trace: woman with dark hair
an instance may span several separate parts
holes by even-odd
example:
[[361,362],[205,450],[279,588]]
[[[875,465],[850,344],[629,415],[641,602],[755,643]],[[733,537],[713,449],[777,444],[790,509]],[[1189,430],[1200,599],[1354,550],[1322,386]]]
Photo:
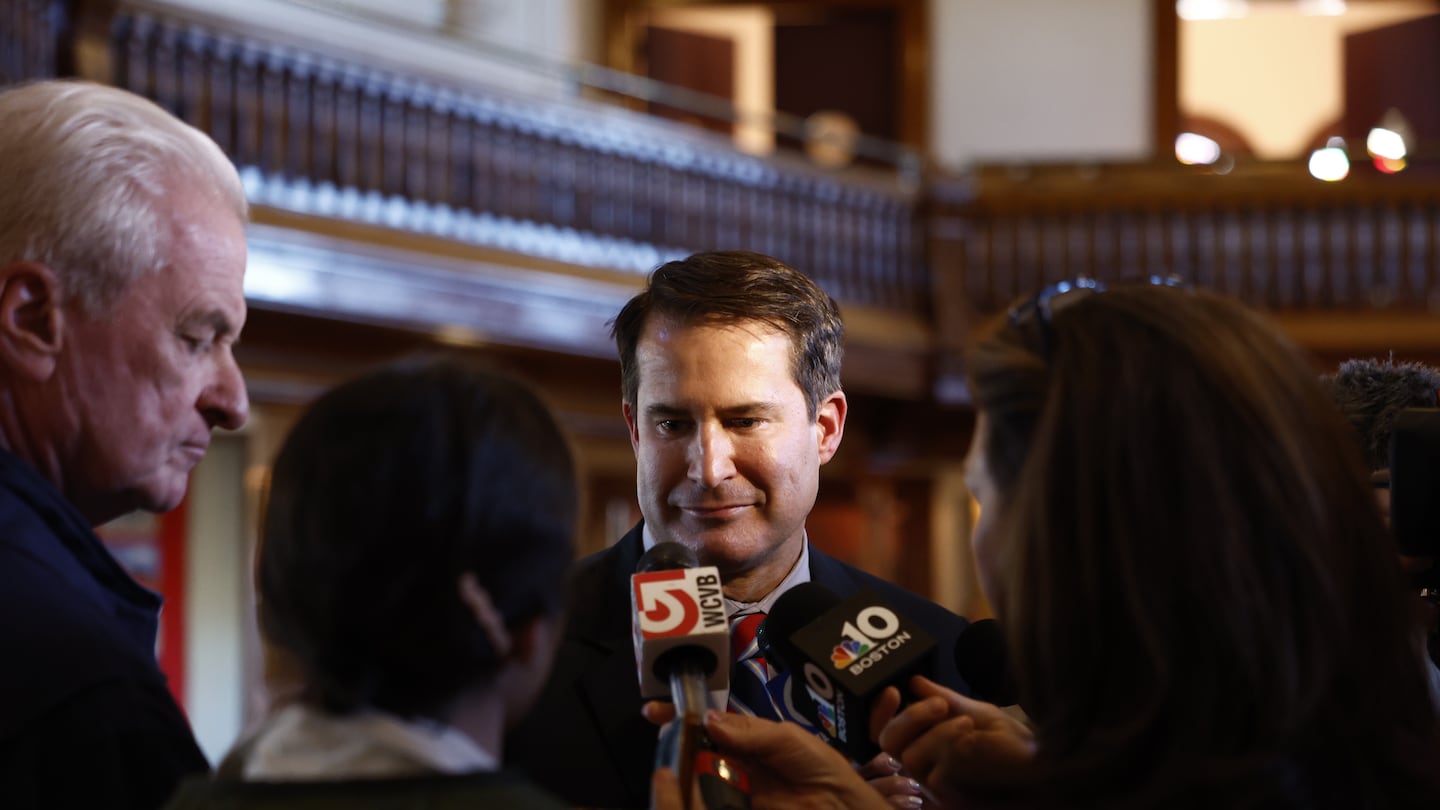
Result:
[[515,382],[443,360],[393,366],[340,386],[320,398],[297,423],[275,460],[257,568],[261,631],[299,675],[296,701],[276,712],[229,753],[213,780],[189,783],[172,802],[171,808],[456,807],[555,808],[561,804],[500,767],[502,733],[532,704],[551,664],[562,605],[564,573],[572,558],[577,498],[571,453],[551,414],[532,391]]
[[[919,678],[911,686],[920,699],[895,715],[899,694],[891,689],[871,726],[887,721],[878,740],[945,805],[969,807],[1264,808],[1440,807],[1440,735],[1413,646],[1408,596],[1355,443],[1303,358],[1257,315],[1218,295],[1161,285],[1058,285],[1021,307],[973,353],[968,371],[979,416],[967,476],[984,509],[973,541],[982,584],[1005,626],[1027,724]],[[788,803],[842,795],[845,807],[884,807],[835,767],[832,755],[792,731],[745,718],[720,717],[708,724],[715,743],[750,769],[758,797]],[[662,774],[656,783],[668,796],[673,784]]]

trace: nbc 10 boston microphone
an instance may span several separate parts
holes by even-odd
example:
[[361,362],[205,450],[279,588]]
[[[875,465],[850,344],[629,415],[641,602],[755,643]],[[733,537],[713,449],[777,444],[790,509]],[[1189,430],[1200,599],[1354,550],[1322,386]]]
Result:
[[[936,645],[932,637],[911,621],[904,618],[875,593],[867,590],[843,600],[823,585],[805,582],[784,593],[777,601],[757,633],[765,658],[791,673],[793,705],[831,745],[856,762],[867,761],[880,751],[871,740],[869,716],[872,703],[887,686],[895,685],[905,691],[904,683],[913,675],[934,676]],[[797,679],[805,689],[796,689]]]
[[709,691],[728,689],[730,642],[719,571],[713,566],[700,567],[693,551],[680,543],[666,542],[656,544],[642,556],[631,579],[634,646],[641,697],[646,700],[669,699],[675,704],[676,718],[662,730],[657,744],[656,765],[675,770],[688,808],[693,786],[697,781],[707,810],[741,810],[750,806],[748,777],[715,752],[703,728],[704,713],[711,707]]

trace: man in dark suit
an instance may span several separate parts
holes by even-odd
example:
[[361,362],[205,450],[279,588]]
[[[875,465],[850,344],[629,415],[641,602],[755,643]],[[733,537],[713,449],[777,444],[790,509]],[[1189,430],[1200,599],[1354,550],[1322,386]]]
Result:
[[[625,306],[612,324],[622,368],[623,409],[638,464],[638,496],[644,520],[614,546],[582,560],[574,576],[570,618],[551,678],[531,715],[507,740],[507,760],[565,799],[587,807],[646,807],[658,729],[642,717],[632,642],[629,580],[642,553],[656,542],[677,541],[695,550],[702,564],[719,567],[729,617],[767,612],[784,590],[811,580],[844,596],[869,587],[936,638],[940,648],[938,680],[968,694],[949,653],[966,621],[947,610],[823,554],[808,542],[804,523],[816,499],[820,467],[835,455],[843,434],[847,403],[839,382],[844,328],[834,301],[812,281],[779,261],[753,252],[701,253],[657,268],[645,289]],[[919,806],[918,789],[883,755],[862,768],[874,785],[904,806]],[[783,696],[772,705],[737,710],[786,715]]]

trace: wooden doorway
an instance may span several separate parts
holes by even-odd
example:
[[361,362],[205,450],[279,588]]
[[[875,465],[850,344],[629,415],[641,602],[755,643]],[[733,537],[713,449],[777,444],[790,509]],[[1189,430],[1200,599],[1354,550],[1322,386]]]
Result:
[[[735,100],[735,42],[728,38],[655,25],[645,25],[641,49],[644,55],[647,77],[734,104]],[[726,134],[733,134],[733,121],[721,116],[651,101],[647,108],[650,114],[672,119]]]
[[[762,48],[768,53],[769,108],[803,117],[820,110],[840,111],[855,120],[863,133],[897,141],[922,152],[929,146],[927,0],[773,0],[767,3],[738,0],[604,0],[605,57],[607,66],[687,87],[685,72],[696,68],[651,63],[649,39],[653,31],[652,19],[676,10],[763,13],[770,21]],[[753,50],[742,45],[735,48],[736,76],[742,74]],[[682,54],[682,61],[709,61],[718,58],[695,51]],[[742,97],[745,90],[736,83],[735,90]]]

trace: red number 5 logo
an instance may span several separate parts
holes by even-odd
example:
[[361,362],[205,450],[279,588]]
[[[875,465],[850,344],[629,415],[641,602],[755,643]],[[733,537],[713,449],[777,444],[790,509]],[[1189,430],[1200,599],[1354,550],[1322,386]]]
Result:
[[699,623],[699,606],[689,587],[685,570],[651,572],[635,575],[632,582],[639,626],[643,637],[649,638],[679,636],[691,633]]

